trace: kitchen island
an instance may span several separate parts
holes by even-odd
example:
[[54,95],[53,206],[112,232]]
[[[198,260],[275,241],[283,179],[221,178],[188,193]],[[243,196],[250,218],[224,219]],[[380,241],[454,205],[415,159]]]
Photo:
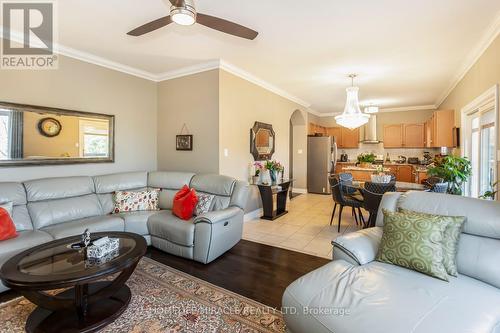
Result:
[[[389,162],[383,164],[383,171],[386,172],[393,173],[396,177],[397,181],[412,183],[420,183],[427,178],[427,167],[422,165]],[[354,162],[337,162],[336,173],[347,172],[352,174],[354,180],[361,181],[371,181],[371,176],[376,170],[376,165],[367,168],[357,167]]]

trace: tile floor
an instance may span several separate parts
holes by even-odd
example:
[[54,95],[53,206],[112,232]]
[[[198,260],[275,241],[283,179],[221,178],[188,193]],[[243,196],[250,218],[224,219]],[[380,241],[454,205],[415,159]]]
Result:
[[[335,215],[333,225],[329,226],[333,204],[332,197],[327,195],[303,194],[289,201],[287,208],[290,213],[274,221],[270,221],[257,219],[245,222],[243,234],[243,238],[252,241],[292,250],[331,259],[332,255],[332,248],[331,241],[339,235],[347,232],[351,232],[362,228],[356,225],[350,209],[345,208],[343,212],[341,229],[340,234],[337,232],[338,208]],[[362,212],[366,220],[369,214]]]

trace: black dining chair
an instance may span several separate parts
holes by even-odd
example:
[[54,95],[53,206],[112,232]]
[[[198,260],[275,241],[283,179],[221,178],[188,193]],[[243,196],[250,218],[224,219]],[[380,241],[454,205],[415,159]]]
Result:
[[364,190],[365,189],[373,193],[382,194],[386,193],[387,192],[396,192],[396,186],[395,182],[390,181],[392,182],[386,183],[365,182],[364,186]]
[[442,182],[440,183],[436,183],[430,188],[430,192],[441,193],[447,193],[448,187],[448,183],[446,182]]
[[[333,200],[335,204],[331,216],[330,225],[332,225],[337,206],[338,204],[340,207],[339,211],[338,224],[338,232],[340,232],[341,221],[343,208],[347,206],[352,208],[356,223],[357,224],[361,223],[364,225],[365,223],[364,218],[361,212],[361,208],[364,202],[347,197],[344,192],[343,188],[348,186],[341,182],[338,176],[334,176],[330,178],[331,189]],[[359,221],[358,218],[358,213],[359,215]]]
[[368,221],[366,225],[367,228],[374,227],[375,225],[377,215],[378,211],[383,195],[382,193],[375,193],[365,188],[361,190],[364,198],[363,205],[364,209],[369,212],[369,216]]
[[344,186],[342,187],[344,194],[348,196],[349,198],[357,200],[362,201],[363,199],[357,188],[356,189],[353,185],[353,175],[350,173],[339,173],[338,176],[340,181]]

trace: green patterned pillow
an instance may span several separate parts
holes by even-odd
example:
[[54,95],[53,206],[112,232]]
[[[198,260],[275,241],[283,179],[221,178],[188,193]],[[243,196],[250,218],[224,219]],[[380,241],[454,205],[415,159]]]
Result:
[[380,246],[377,255],[376,260],[393,264],[410,269],[438,278],[448,282],[448,275],[443,264],[443,248],[442,244],[444,231],[450,222],[437,216],[430,218],[427,216],[397,212],[393,212],[383,209],[384,219],[383,233]]
[[442,219],[445,219],[449,221],[449,223],[444,232],[443,243],[443,254],[444,256],[443,263],[445,267],[448,274],[457,278],[458,274],[456,260],[456,256],[458,249],[458,245],[460,237],[462,231],[462,227],[467,217],[459,216],[449,216],[437,215],[425,213],[417,212],[400,208],[399,211],[403,213],[410,214],[424,215],[426,217],[431,218],[437,216]]

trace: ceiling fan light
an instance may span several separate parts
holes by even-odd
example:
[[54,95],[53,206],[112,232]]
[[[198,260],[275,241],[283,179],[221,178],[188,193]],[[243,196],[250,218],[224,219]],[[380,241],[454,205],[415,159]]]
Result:
[[196,12],[188,6],[184,7],[172,7],[170,14],[172,21],[180,25],[189,26],[189,25],[193,25],[196,21]]

